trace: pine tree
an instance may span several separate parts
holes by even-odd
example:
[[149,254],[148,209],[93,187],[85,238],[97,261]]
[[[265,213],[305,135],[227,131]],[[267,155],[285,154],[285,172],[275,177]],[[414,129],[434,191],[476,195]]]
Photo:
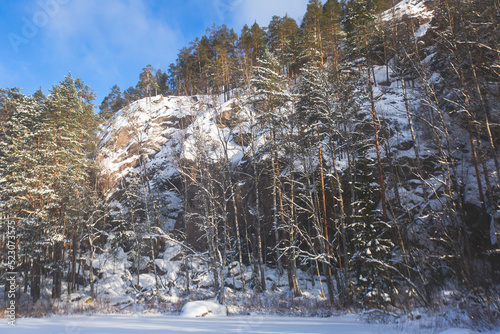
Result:
[[306,62],[311,61],[318,61],[323,65],[325,60],[324,55],[324,50],[322,33],[323,11],[323,6],[320,0],[309,0],[306,13],[304,16],[301,26],[301,30],[302,56],[302,60]]
[[[61,297],[62,271],[64,266],[63,251],[65,241],[71,242],[81,229],[81,218],[86,210],[81,207],[90,191],[93,168],[91,159],[95,149],[95,118],[92,105],[93,93],[81,80],[68,76],[59,85],[54,87],[50,96],[46,98],[40,91],[33,97],[25,97],[16,90],[12,90],[2,96],[2,115],[7,121],[3,127],[2,144],[0,156],[2,171],[0,202],[1,207],[18,222],[19,240],[19,253],[22,257],[25,274],[25,288],[31,285],[31,291],[34,302],[40,297],[40,274],[42,266],[53,274],[53,298]],[[44,257],[51,252],[53,256],[51,259]]]
[[157,81],[156,73],[152,65],[147,65],[142,71],[139,76],[140,80],[137,84],[137,88],[141,94],[142,97],[147,97],[151,102],[151,95],[157,95],[159,87]]
[[240,60],[242,76],[242,80],[246,86],[250,86],[250,81],[252,77],[253,66],[256,65],[256,60],[262,56],[266,46],[265,31],[256,22],[249,28],[246,24],[242,30],[238,42],[238,48]]
[[111,91],[103,100],[99,108],[100,108],[99,117],[104,121],[109,120],[114,114],[125,106],[126,102],[122,95],[120,88],[115,84],[111,89]]
[[[279,272],[282,273],[283,268],[281,259],[284,237],[279,235],[285,232],[288,225],[285,218],[283,194],[284,189],[280,179],[281,170],[279,162],[279,156],[280,146],[278,140],[282,127],[282,123],[287,121],[283,106],[292,100],[287,85],[288,81],[285,75],[281,73],[281,67],[277,59],[266,49],[262,58],[258,60],[258,66],[254,67],[254,77],[252,84],[256,91],[253,99],[254,107],[257,113],[257,118],[260,123],[262,133],[270,133],[272,137],[267,139],[269,143],[268,151],[271,156],[273,191],[273,225],[276,244],[276,256]],[[295,258],[290,258],[289,254],[285,252],[284,258],[289,280],[289,284],[290,290],[294,291],[295,295],[300,296],[301,294],[297,279],[296,272]]]
[[170,88],[168,84],[168,74],[161,71],[163,70],[159,69],[158,69],[155,74],[158,87],[158,94],[167,95],[171,94]]
[[377,203],[376,199],[378,191],[373,173],[375,163],[361,151],[357,163],[354,188],[356,200],[353,204],[355,214],[351,223],[348,228],[352,236],[353,252],[351,256],[355,295],[363,305],[370,305],[377,306],[391,303],[391,295],[393,288],[393,281],[389,270],[392,252],[394,246],[390,238],[391,226],[383,221],[380,212],[376,211]]
[[274,16],[268,26],[267,39],[267,45],[272,52],[276,54],[286,76],[290,78],[295,78],[298,74],[298,69],[299,63],[298,59],[300,53],[298,37],[299,33],[299,28],[295,20],[286,15],[283,17]]
[[280,110],[287,102],[291,100],[291,96],[287,89],[287,80],[286,76],[282,75],[282,68],[277,59],[268,49],[266,49],[254,68],[254,78],[251,83],[255,89],[255,93],[254,102],[258,105],[257,108],[260,120],[262,121],[264,126],[278,127],[281,117]]
[[53,191],[48,184],[44,184],[44,173],[41,165],[39,144],[41,139],[41,113],[42,105],[33,97],[25,97],[17,89],[2,91],[0,112],[4,121],[0,138],[0,212],[2,212],[3,218],[10,217],[10,221],[16,222],[17,245],[18,249],[16,263],[20,266],[22,261],[24,269],[24,287],[31,285],[31,294],[34,302],[40,298],[39,271],[35,271],[32,276],[33,282],[30,282],[30,262],[39,264],[43,246],[44,230],[48,227],[47,222],[48,211],[46,205],[53,200]]
[[262,56],[265,49],[266,42],[265,37],[265,30],[261,28],[257,22],[256,22],[249,28],[246,24],[243,28],[240,35],[238,45],[239,49],[243,52],[244,56],[249,58],[250,62],[250,66],[255,65],[257,59]]
[[321,29],[324,48],[324,58],[332,57],[333,65],[337,69],[341,58],[339,45],[343,37],[343,33],[341,25],[342,17],[342,8],[338,1],[339,0],[328,0],[323,6],[323,15],[321,25]]
[[[297,104],[298,118],[302,126],[301,127],[303,145],[311,145],[313,142],[317,148],[319,165],[320,177],[319,176],[321,194],[318,194],[321,199],[321,209],[318,213],[318,217],[322,217],[322,226],[316,230],[321,231],[320,237],[325,241],[321,244],[321,250],[325,257],[323,264],[323,270],[326,275],[327,284],[330,303],[334,303],[334,293],[331,263],[331,252],[329,227],[328,227],[330,219],[326,199],[325,177],[326,169],[323,162],[323,142],[327,136],[333,132],[330,121],[332,116],[333,92],[332,88],[329,83],[327,71],[319,63],[311,62],[301,69],[301,80],[298,91],[299,97]],[[336,163],[334,158],[332,163]]]
[[374,46],[378,44],[380,45],[380,33],[378,25],[376,23],[375,8],[375,4],[373,0],[353,0],[348,3],[346,16],[343,22],[344,28],[346,32],[347,56],[352,60],[360,61],[362,56],[373,64],[374,52]]
[[129,104],[133,102],[142,98],[142,96],[140,91],[138,88],[130,87],[129,86],[123,93],[124,98],[126,102],[126,104]]
[[224,94],[225,102],[230,98],[229,93],[232,88],[236,86],[237,80],[235,75],[236,61],[236,44],[238,37],[232,29],[228,29],[224,24],[220,27],[215,25],[207,30],[209,37],[212,54],[209,65],[210,80],[213,88],[215,88],[217,94]]
[[56,197],[46,207],[51,211],[48,220],[51,224],[51,228],[46,232],[45,239],[53,245],[54,252],[53,267],[53,276],[54,280],[53,293],[53,298],[61,297],[62,270],[64,265],[62,257],[65,242],[69,236],[81,230],[77,223],[81,214],[79,205],[88,193],[93,167],[92,159],[96,146],[95,132],[96,124],[92,101],[95,94],[79,79],[73,79],[69,74],[58,86],[54,86],[48,98],[42,114],[43,122],[44,139],[40,144],[46,178],[44,182],[51,185]]

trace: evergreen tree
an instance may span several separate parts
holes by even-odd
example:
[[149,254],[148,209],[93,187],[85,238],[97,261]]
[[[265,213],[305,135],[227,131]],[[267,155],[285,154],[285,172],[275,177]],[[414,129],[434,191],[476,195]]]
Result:
[[[176,64],[172,65],[169,73],[173,80],[170,86],[176,87],[176,91],[178,95],[192,95],[196,93],[196,89],[195,82],[196,74],[195,70],[201,66],[201,63],[196,64],[196,57],[193,53],[194,45],[189,47],[185,47],[180,50]],[[207,81],[208,84],[208,77],[206,77]]]
[[379,190],[376,186],[376,177],[373,172],[375,168],[375,161],[367,157],[364,152],[360,152],[355,173],[355,179],[354,188],[356,201],[352,203],[354,212],[353,220],[348,228],[351,234],[353,251],[351,259],[353,274],[353,284],[355,295],[363,305],[370,305],[377,306],[391,303],[392,292],[394,288],[390,270],[392,253],[394,246],[390,238],[391,226],[382,220],[380,212],[376,210],[378,201],[376,200]]
[[246,24],[243,28],[240,35],[238,43],[238,47],[245,58],[248,58],[250,66],[254,66],[256,64],[256,60],[263,55],[265,49],[266,43],[266,39],[265,30],[260,27],[256,21],[250,28]]
[[148,97],[151,102],[151,95],[157,95],[159,87],[157,81],[156,73],[152,65],[147,65],[142,71],[139,76],[140,80],[137,84],[137,88],[139,91],[142,97]]
[[51,227],[44,236],[48,242],[52,243],[54,248],[53,269],[54,284],[53,289],[53,298],[59,298],[61,294],[61,285],[63,262],[62,258],[64,243],[68,236],[78,232],[79,227],[77,223],[81,217],[80,204],[89,192],[93,167],[92,158],[96,148],[95,130],[96,124],[92,101],[94,96],[91,90],[79,79],[73,79],[69,74],[58,86],[54,86],[48,98],[42,114],[43,120],[44,139],[40,145],[46,178],[44,182],[51,185],[56,197],[47,207],[51,212],[48,218]]
[[105,121],[109,120],[116,112],[123,108],[126,104],[126,100],[122,96],[120,88],[115,84],[111,89],[111,91],[103,100],[100,106],[100,110],[99,115],[102,120]]
[[242,80],[245,86],[250,86],[250,81],[252,77],[253,67],[256,63],[257,59],[263,55],[266,45],[265,34],[265,30],[263,29],[255,22],[250,29],[246,24],[242,30],[238,42],[238,49],[240,61]]
[[341,56],[339,55],[340,49],[339,45],[343,37],[343,33],[341,25],[342,17],[343,13],[342,8],[338,0],[328,0],[323,6],[323,15],[321,25],[321,32],[323,40],[324,54],[324,58],[332,57],[335,67],[338,67]]
[[254,78],[251,85],[255,88],[255,93],[254,102],[258,105],[256,109],[258,110],[259,116],[264,126],[278,127],[281,118],[280,111],[287,101],[291,101],[291,96],[287,89],[287,79],[282,73],[282,67],[276,57],[266,48],[262,58],[258,59],[257,64],[254,68]]
[[220,27],[215,25],[210,29],[208,30],[210,43],[213,57],[210,59],[209,68],[211,86],[216,89],[216,94],[224,94],[225,100],[229,100],[229,93],[230,89],[236,87],[237,82],[236,71],[236,65],[237,61],[236,54],[236,44],[238,37],[232,29],[229,29],[224,25]]
[[278,139],[286,134],[280,134],[284,127],[283,124],[288,121],[283,107],[293,99],[288,90],[288,81],[286,76],[282,74],[281,67],[277,58],[266,49],[262,58],[258,60],[258,66],[254,67],[254,77],[252,84],[256,91],[253,101],[260,127],[260,131],[264,134],[270,132],[272,138],[266,137],[269,144],[261,154],[267,153],[271,155],[273,210],[273,226],[276,245],[276,259],[278,266],[279,274],[283,272],[282,258],[283,256],[288,275],[289,287],[297,297],[302,294],[298,283],[296,272],[296,259],[290,257],[290,253],[286,249],[286,238],[282,235],[286,232],[291,233],[290,227],[286,219],[283,193],[284,189],[280,178],[281,170],[279,162],[280,150],[281,146]]
[[168,74],[161,71],[163,70],[159,69],[156,72],[156,80],[158,87],[158,94],[167,95],[171,94],[170,89],[168,85]]
[[[41,113],[42,105],[33,97],[25,97],[16,89],[1,91],[1,100],[0,113],[3,117],[2,130],[3,136],[0,136],[0,211],[3,217],[10,217],[10,221],[16,222],[17,245],[18,249],[16,263],[20,265],[24,263],[25,279],[24,283],[27,287],[29,283],[29,262],[39,263],[41,254],[43,250],[44,231],[48,228],[48,206],[55,200],[54,191],[44,180],[46,179],[41,158],[40,142],[43,138]],[[33,280],[36,286],[32,286],[31,293],[35,303],[40,296],[39,274],[36,270]],[[10,268],[11,272],[17,268]]]
[[123,95],[125,100],[127,104],[129,104],[142,98],[142,96],[140,90],[131,86],[124,91]]
[[359,58],[363,57],[367,59],[373,64],[374,54],[374,46],[381,44],[380,37],[380,31],[378,25],[376,24],[375,3],[373,0],[353,0],[348,3],[346,15],[343,22],[344,28],[346,32],[347,56],[352,60],[359,60]]
[[[0,150],[1,183],[0,192],[0,203],[2,210],[18,222],[19,242],[19,253],[23,258],[25,274],[25,286],[31,285],[31,292],[35,302],[40,296],[40,274],[42,266],[53,274],[53,298],[61,297],[62,271],[64,266],[63,249],[66,241],[75,240],[75,236],[81,231],[81,222],[86,211],[84,207],[85,199],[92,191],[93,164],[91,160],[95,151],[95,134],[96,124],[92,106],[93,92],[80,80],[68,76],[59,85],[54,87],[47,99],[39,92],[36,97],[25,97],[15,89],[2,94],[2,115],[6,122],[3,127],[2,144]],[[52,258],[42,258],[46,254],[52,254]]]
[[324,61],[324,53],[322,32],[323,12],[323,6],[320,0],[309,0],[306,13],[301,24],[301,29],[302,59],[304,62],[319,60],[323,65]]
[[329,238],[329,214],[327,210],[325,180],[325,167],[323,163],[323,153],[322,144],[324,137],[332,132],[329,128],[329,120],[331,117],[331,112],[333,99],[331,94],[332,90],[329,84],[327,72],[321,67],[312,61],[301,70],[301,82],[299,88],[299,99],[297,103],[298,117],[302,125],[303,140],[305,145],[311,143],[315,143],[318,149],[318,155],[320,174],[320,184],[321,194],[319,194],[322,206],[318,217],[322,217],[322,226],[316,229],[321,232],[320,236],[324,241],[321,246],[321,252],[325,254],[325,259],[323,263],[323,269],[326,275],[329,299],[333,305],[334,299],[334,292],[331,267],[331,254]]
[[298,57],[300,53],[298,37],[300,30],[295,20],[287,16],[282,17],[274,16],[268,26],[267,39],[267,44],[270,50],[275,54],[276,54],[283,69],[285,74],[290,78],[296,77],[298,74],[298,70],[299,64]]
[[46,102],[47,98],[45,94],[43,92],[41,88],[39,88],[33,95],[33,97],[36,101],[38,104],[42,105]]

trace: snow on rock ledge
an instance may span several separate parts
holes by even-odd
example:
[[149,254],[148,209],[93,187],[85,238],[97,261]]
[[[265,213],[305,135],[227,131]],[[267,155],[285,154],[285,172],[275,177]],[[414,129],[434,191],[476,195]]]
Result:
[[217,302],[211,301],[196,301],[192,302],[189,302],[184,305],[181,311],[181,317],[214,317],[227,316],[227,310],[226,306],[218,304]]
[[433,15],[433,10],[435,6],[435,1],[431,0],[402,0],[393,7],[385,11],[382,15],[382,20],[387,22],[395,18],[400,19],[404,17],[413,18],[419,18],[420,24],[428,22],[432,19]]
[[[172,182],[178,175],[178,160],[182,159],[194,161],[199,150],[199,144],[196,139],[203,134],[205,141],[211,149],[210,156],[215,162],[225,157],[222,151],[222,141],[227,147],[229,159],[238,164],[243,157],[242,147],[235,143],[231,131],[223,124],[234,114],[233,107],[234,99],[226,102],[211,96],[172,96],[164,97],[160,95],[150,99],[145,98],[134,102],[116,113],[103,130],[100,136],[99,151],[96,159],[101,168],[99,189],[109,203],[115,203],[113,210],[120,212],[120,204],[124,185],[133,171],[141,172],[140,162],[142,157],[153,189],[168,203],[171,211],[179,211],[182,204],[175,187],[171,187]],[[176,214],[171,214],[174,222]]]

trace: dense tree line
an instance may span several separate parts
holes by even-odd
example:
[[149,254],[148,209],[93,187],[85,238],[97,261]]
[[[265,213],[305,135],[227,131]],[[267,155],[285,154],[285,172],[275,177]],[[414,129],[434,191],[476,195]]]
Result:
[[[354,0],[348,4],[340,3],[336,0],[329,0],[324,4],[318,0],[309,2],[304,18],[300,24],[288,16],[274,16],[267,27],[262,27],[256,23],[244,26],[239,35],[233,30],[224,25],[214,25],[207,29],[206,35],[197,38],[180,50],[176,62],[171,64],[165,72],[148,65],[142,70],[139,81],[135,87],[130,87],[122,93],[116,85],[103,101],[100,107],[103,117],[107,118],[126,104],[147,96],[160,94],[169,95],[224,94],[227,100],[232,90],[248,85],[257,59],[262,56],[266,47],[278,57],[283,70],[290,79],[297,78],[301,67],[310,60],[320,60],[324,63],[326,59],[335,55],[343,32],[341,28],[344,13],[359,2]],[[387,8],[392,1],[388,0],[368,1],[372,11],[379,13]],[[365,9],[358,7],[358,12]]]
[[[100,202],[95,186],[96,167],[93,160],[96,150],[97,121],[93,111],[94,93],[79,79],[74,79],[69,75],[46,96],[40,90],[31,96],[25,96],[17,89],[2,89],[0,93],[1,142],[0,151],[0,204],[2,231],[10,221],[16,223],[17,249],[15,262],[17,270],[22,277],[25,292],[29,290],[35,302],[40,298],[41,276],[53,276],[52,293],[53,298],[60,298],[63,276],[67,278],[68,291],[74,291],[79,279],[85,269],[80,261],[81,251],[80,245],[93,238],[95,232],[93,228],[98,219]],[[2,261],[6,261],[6,244],[2,242]]]

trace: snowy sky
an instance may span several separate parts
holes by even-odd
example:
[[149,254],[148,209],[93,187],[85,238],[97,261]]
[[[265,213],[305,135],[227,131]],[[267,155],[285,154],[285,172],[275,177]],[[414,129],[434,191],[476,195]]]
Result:
[[239,32],[245,23],[252,24],[255,20],[266,27],[273,15],[289,15],[300,22],[309,0],[104,0],[0,0],[0,87],[21,87],[26,94],[32,93],[41,86],[45,92],[60,81],[71,71],[74,77],[80,77],[97,92],[97,106],[115,83],[123,89],[137,83],[140,70],[148,64],[166,71],[169,64],[175,61],[178,50],[196,37],[205,33],[206,28],[214,24],[225,24]]

